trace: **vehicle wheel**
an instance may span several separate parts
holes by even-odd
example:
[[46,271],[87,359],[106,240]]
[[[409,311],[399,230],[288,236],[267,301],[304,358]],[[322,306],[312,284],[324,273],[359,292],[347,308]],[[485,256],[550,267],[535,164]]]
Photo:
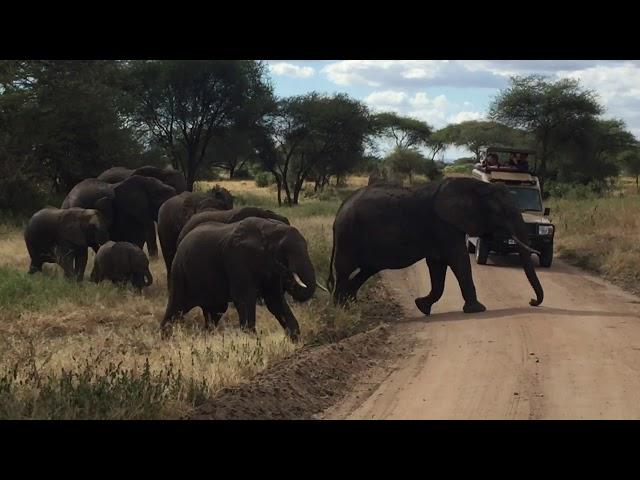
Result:
[[553,258],[553,245],[550,245],[541,251],[539,258],[539,262],[540,266],[544,268],[548,268],[551,266]]
[[472,244],[469,240],[468,234],[467,236],[466,234],[465,240],[467,247],[468,253],[473,254],[474,254],[476,250],[475,245]]
[[476,263],[482,265],[486,264],[489,254],[489,249],[488,243],[480,238],[478,238],[475,250]]

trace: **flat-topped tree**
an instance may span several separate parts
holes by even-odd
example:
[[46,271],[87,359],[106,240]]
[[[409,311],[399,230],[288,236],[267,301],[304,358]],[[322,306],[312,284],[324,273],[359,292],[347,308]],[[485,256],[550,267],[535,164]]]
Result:
[[259,110],[271,100],[272,89],[266,78],[266,68],[263,63],[250,60],[209,60],[203,61],[181,60],[177,61],[145,61],[134,63],[129,88],[131,99],[131,116],[157,143],[165,149],[172,160],[173,166],[184,173],[188,187],[191,191],[199,170],[206,162],[208,149],[214,137],[239,124],[248,117],[259,118],[260,114],[248,115],[247,111]]
[[598,101],[594,92],[582,89],[578,81],[573,79],[562,79],[555,81],[550,80],[538,75],[533,75],[522,77],[512,77],[510,86],[499,93],[491,104],[489,117],[493,120],[500,122],[512,127],[521,128],[535,135],[536,139],[540,145],[539,168],[540,179],[542,188],[547,168],[547,161],[555,146],[553,139],[554,130],[601,114],[603,110]]

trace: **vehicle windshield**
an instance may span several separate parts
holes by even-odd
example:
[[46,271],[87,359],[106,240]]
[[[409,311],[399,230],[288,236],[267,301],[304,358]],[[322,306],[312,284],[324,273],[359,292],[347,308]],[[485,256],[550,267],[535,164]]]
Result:
[[516,196],[517,202],[522,212],[523,211],[542,211],[542,207],[540,195],[538,189],[528,188],[512,187],[508,187],[509,191]]

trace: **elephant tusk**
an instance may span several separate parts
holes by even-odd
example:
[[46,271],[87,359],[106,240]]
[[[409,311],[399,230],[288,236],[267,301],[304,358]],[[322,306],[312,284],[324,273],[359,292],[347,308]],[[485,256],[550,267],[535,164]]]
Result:
[[511,235],[513,236],[511,238],[517,243],[525,249],[531,253],[536,253],[534,254],[540,255],[540,252],[536,250],[531,248],[518,239],[515,235]]
[[322,285],[317,281],[316,280],[316,284],[319,288],[328,293],[330,293],[328,289]]
[[349,275],[348,280],[352,280],[356,275],[360,273],[361,269],[358,267]]
[[293,272],[293,277],[297,284],[306,289],[307,288],[308,288],[301,280],[297,273]]

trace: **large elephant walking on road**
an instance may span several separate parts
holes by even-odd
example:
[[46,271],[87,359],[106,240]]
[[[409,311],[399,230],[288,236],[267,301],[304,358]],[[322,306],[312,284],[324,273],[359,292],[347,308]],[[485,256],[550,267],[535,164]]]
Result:
[[533,307],[542,304],[544,294],[531,260],[527,229],[517,204],[504,185],[493,185],[469,178],[449,178],[414,189],[391,185],[374,185],[360,189],[344,201],[337,213],[333,227],[334,236],[328,285],[333,291],[334,301],[343,304],[348,298],[355,299],[357,292],[367,279],[382,270],[407,268],[421,259],[426,259],[431,279],[431,293],[415,300],[417,308],[426,315],[430,314],[431,306],[440,299],[443,292],[447,268],[451,268],[459,283],[464,299],[464,313],[482,312],[486,309],[477,299],[465,236],[480,236],[492,233],[506,234],[520,245],[519,254],[526,275],[537,297],[529,302]]
[[[134,175],[144,176],[148,177],[155,178],[172,187],[179,194],[187,190],[187,186],[183,174],[178,171],[169,168],[163,169],[151,166],[143,166],[134,170],[123,167],[113,167],[100,174],[96,179],[112,184],[119,183]],[[154,221],[147,223],[146,230],[146,242],[148,251],[150,257],[158,257],[158,249],[156,237],[156,229]]]

